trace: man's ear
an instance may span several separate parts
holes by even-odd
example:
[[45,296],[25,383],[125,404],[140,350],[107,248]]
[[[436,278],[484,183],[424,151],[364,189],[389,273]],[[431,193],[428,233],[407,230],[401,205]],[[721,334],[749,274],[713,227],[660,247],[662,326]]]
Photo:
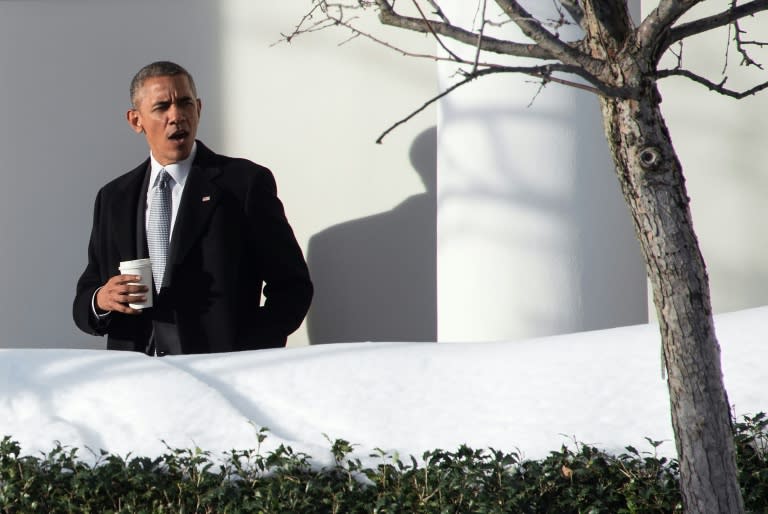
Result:
[[141,122],[140,115],[137,110],[133,109],[126,112],[126,118],[133,131],[139,134],[144,132]]

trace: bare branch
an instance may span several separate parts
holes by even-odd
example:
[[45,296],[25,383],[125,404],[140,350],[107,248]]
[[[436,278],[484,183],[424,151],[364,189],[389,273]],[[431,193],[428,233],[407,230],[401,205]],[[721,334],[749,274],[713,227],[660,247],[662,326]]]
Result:
[[455,60],[460,61],[461,59],[444,44],[441,39],[432,27],[432,25],[425,15],[417,1],[418,0],[411,0],[419,12],[423,21],[437,42],[446,52],[449,55]]
[[559,29],[565,26],[573,25],[573,22],[571,18],[567,13],[563,5],[557,0],[550,0],[557,15],[557,17],[543,21],[543,24],[554,29],[554,36],[560,39]]
[[477,44],[476,51],[472,72],[476,72],[478,68],[478,63],[480,58],[482,42],[483,40],[486,23],[487,0],[482,0],[481,13],[481,22],[480,27],[478,31],[478,40]]
[[742,5],[733,7],[718,14],[679,25],[680,26],[671,29],[661,45],[659,55],[665,51],[672,44],[685,38],[727,25],[740,19],[768,9],[768,0],[754,0]]
[[[735,20],[732,25],[734,29],[734,38],[737,50],[742,57],[741,65],[748,66],[754,66],[762,70],[763,66],[752,58],[746,46],[754,44],[762,46],[766,43],[761,43],[754,41],[743,41],[742,36],[748,32],[742,30],[738,20]],[[732,0],[734,8],[737,0]]]
[[661,0],[658,6],[642,21],[640,26],[637,31],[638,46],[650,49],[657,49],[655,56],[660,57],[669,46],[664,39],[665,35],[678,19],[695,5],[704,0]]
[[[335,21],[324,11],[322,3],[313,4],[312,9],[302,17],[291,33],[287,34],[281,32],[282,39],[269,46],[274,46],[283,41],[291,43],[292,39],[298,35],[320,31],[335,24]],[[323,11],[318,21],[314,21],[317,10]]]
[[576,23],[584,29],[584,13],[580,5],[578,0],[560,0],[561,4]]
[[[529,75],[541,79],[543,83],[552,82],[586,91],[602,96],[621,97],[625,98],[638,95],[636,91],[628,88],[616,88],[602,84],[580,67],[557,63],[538,66],[520,67],[497,66],[471,72],[466,75],[464,79],[452,85],[444,91],[431,98],[404,118],[396,122],[387,129],[377,138],[376,143],[381,144],[384,138],[395,129],[410,120],[431,105],[460,87],[465,85],[480,77],[498,73],[515,73]],[[593,86],[554,76],[553,72],[558,72],[574,74],[593,82]]]
[[[328,21],[335,25],[345,27],[354,34],[342,43],[343,44],[356,37],[362,36],[376,43],[410,57],[425,58],[436,61],[449,61],[472,66],[472,71],[465,76],[480,76],[492,73],[518,73],[527,74],[544,80],[588,91],[600,95],[622,97],[629,97],[635,95],[635,91],[629,88],[616,88],[603,83],[596,77],[580,67],[556,63],[543,66],[525,67],[511,67],[479,60],[480,54],[479,50],[483,45],[484,36],[481,29],[477,36],[475,57],[471,61],[457,56],[449,57],[442,57],[437,55],[413,53],[393,45],[357,28],[347,21],[325,12],[326,19],[316,24],[321,24]],[[573,81],[553,76],[552,73],[556,71],[573,74],[581,77],[592,85],[587,85]],[[437,96],[425,105],[422,109],[442,97]],[[481,7],[485,7],[485,0],[482,1]],[[413,113],[413,115],[417,114],[420,110]],[[404,122],[413,116],[409,116]],[[311,29],[303,29],[307,31]]]
[[[731,35],[732,25],[728,24],[728,35],[727,42],[725,50],[725,56],[721,73],[721,75],[725,76],[727,72],[729,63],[731,44]],[[677,69],[682,68],[682,62],[678,61]],[[682,39],[679,44],[680,44],[681,48],[683,44]],[[737,0],[732,0],[732,4]]]
[[532,107],[536,100],[543,91],[547,85],[547,81],[546,80],[542,80],[539,82],[539,86],[536,92],[532,97],[527,106],[527,108],[528,108]]
[[[305,29],[304,26],[309,20],[313,19],[314,14],[316,10],[320,9],[320,4],[315,4],[309,12],[304,15],[294,29],[292,33],[287,35],[281,33],[281,36],[290,44],[292,37],[298,34],[314,30],[312,29]],[[312,25],[317,25],[316,23]]]
[[384,138],[395,129],[399,126],[407,122],[435,102],[451,93],[451,92],[481,76],[493,73],[489,68],[485,70],[481,70],[468,76],[463,80],[451,86],[439,94],[431,98],[404,118],[398,121],[385,130],[376,140],[376,144],[381,144]]
[[449,24],[450,24],[450,22],[440,7],[436,2],[435,0],[427,0],[427,2],[431,5],[434,10],[434,14],[440,18],[444,23]]
[[602,66],[601,61],[595,59],[588,55],[565,43],[545,29],[538,20],[529,13],[515,0],[494,0],[505,13],[516,24],[525,35],[531,39],[540,47],[562,62],[569,65],[577,65],[583,67],[596,75]]
[[[459,42],[475,47],[477,43],[477,34],[445,22],[431,21],[428,26],[423,19],[410,17],[396,13],[393,8],[387,0],[375,0],[380,9],[379,18],[383,24],[408,30],[425,33],[430,33],[431,31]],[[546,60],[551,60],[557,58],[537,45],[512,42],[484,36],[481,45],[481,50],[500,54]]]
[[477,58],[480,54],[476,53],[476,58],[472,60],[465,59],[458,57],[445,57],[434,54],[426,54],[413,52],[400,47],[396,46],[389,42],[376,37],[370,33],[361,30],[346,20],[339,18],[327,13],[327,17],[321,22],[317,22],[317,28],[313,25],[311,28],[301,29],[287,36],[282,33],[283,39],[273,44],[273,46],[278,44],[283,41],[288,42],[294,37],[301,34],[317,31],[330,26],[339,26],[348,29],[353,35],[338,44],[340,46],[357,37],[362,37],[405,56],[426,59],[434,61],[448,61],[465,65],[472,65],[475,69],[480,69],[498,67],[499,65],[491,62],[481,61]]
[[727,78],[725,78],[719,83],[715,83],[707,79],[688,70],[680,69],[668,69],[657,72],[656,77],[660,79],[672,76],[681,76],[689,79],[706,87],[710,90],[718,93],[727,96],[737,99],[742,99],[757,93],[768,88],[768,81],[764,82],[744,91],[737,91],[724,87]]
[[[682,69],[683,65],[684,45],[682,41],[678,43],[679,50],[676,52],[672,49],[671,52],[675,57],[677,62],[676,69]],[[726,72],[724,68],[723,73]],[[727,60],[727,53],[726,58]],[[727,67],[727,62],[726,65]]]

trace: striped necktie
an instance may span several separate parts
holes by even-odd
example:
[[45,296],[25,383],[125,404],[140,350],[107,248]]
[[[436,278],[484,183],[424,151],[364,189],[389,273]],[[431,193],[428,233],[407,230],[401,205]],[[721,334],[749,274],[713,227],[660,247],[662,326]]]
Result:
[[162,284],[165,271],[168,253],[170,234],[171,210],[171,185],[172,177],[162,168],[156,180],[156,185],[152,193],[147,235],[147,241],[152,267],[155,289],[159,292]]

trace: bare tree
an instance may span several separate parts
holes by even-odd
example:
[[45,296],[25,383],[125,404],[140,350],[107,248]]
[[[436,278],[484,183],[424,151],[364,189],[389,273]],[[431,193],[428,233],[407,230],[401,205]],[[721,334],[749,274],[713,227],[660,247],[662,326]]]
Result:
[[[351,31],[352,37],[364,37],[407,54],[414,55],[359,27],[358,21],[368,11],[376,13],[381,24],[431,35],[440,49],[435,55],[420,56],[457,63],[460,79],[425,105],[480,77],[500,73],[520,73],[535,77],[543,84],[558,83],[590,91],[599,97],[605,133],[623,194],[630,211],[645,259],[659,321],[671,403],[672,421],[680,464],[682,498],[686,513],[743,513],[743,503],[737,480],[729,405],[722,378],[719,346],[715,334],[706,268],[692,224],[682,169],[659,105],[658,81],[671,76],[685,77],[720,94],[740,99],[768,88],[768,80],[741,91],[727,87],[725,75],[717,81],[686,68],[681,54],[685,39],[725,26],[731,35],[726,52],[734,47],[743,65],[763,70],[749,52],[767,46],[768,42],[751,39],[742,26],[743,20],[768,10],[768,0],[725,0],[718,14],[695,18],[692,9],[704,0],[661,0],[645,18],[635,23],[630,15],[628,0],[551,0],[557,17],[538,16],[526,9],[546,0],[467,0],[462,8],[474,10],[474,21],[468,26],[451,22],[447,0],[312,0],[311,8],[291,34],[285,35],[287,41],[301,34],[337,25]],[[537,64],[511,66],[497,56],[512,56],[536,60]],[[578,27],[578,37],[569,39],[561,35],[568,28]],[[662,57],[673,54],[672,66],[664,68]]]

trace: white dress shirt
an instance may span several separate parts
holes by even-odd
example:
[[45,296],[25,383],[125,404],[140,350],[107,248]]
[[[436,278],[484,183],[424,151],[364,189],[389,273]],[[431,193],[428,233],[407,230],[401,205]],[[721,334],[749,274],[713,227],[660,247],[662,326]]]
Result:
[[[172,239],[174,226],[185,183],[190,172],[192,163],[196,154],[197,146],[195,141],[188,157],[182,161],[164,166],[157,162],[154,156],[150,152],[150,159],[151,167],[148,190],[146,196],[145,225],[145,231],[148,231],[148,227],[151,204],[152,192],[156,186],[157,178],[161,170],[165,169],[173,180],[169,184],[171,187],[171,214],[170,237]],[[101,287],[94,292],[92,299],[92,308],[95,315],[100,318],[107,316],[111,311],[100,314],[96,308],[96,296]]]
[[195,142],[188,157],[184,160],[179,162],[163,166],[156,161],[153,155],[150,154],[151,170],[149,181],[149,187],[146,197],[145,224],[145,232],[149,229],[148,225],[150,216],[151,202],[153,190],[156,186],[157,178],[162,169],[166,170],[173,180],[170,182],[171,188],[171,213],[170,236],[172,240],[173,234],[173,230],[179,205],[181,200],[183,189],[190,171],[192,163],[196,154],[197,147]]

